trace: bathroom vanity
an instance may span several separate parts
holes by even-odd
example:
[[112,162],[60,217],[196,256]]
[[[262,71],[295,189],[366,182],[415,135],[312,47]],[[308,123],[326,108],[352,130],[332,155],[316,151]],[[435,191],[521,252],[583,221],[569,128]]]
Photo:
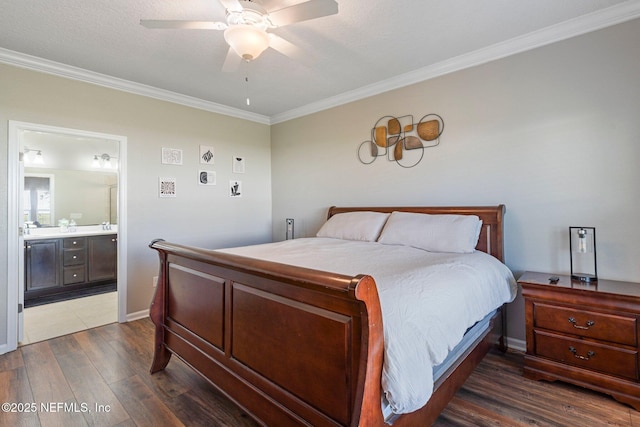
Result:
[[57,297],[63,299],[74,293],[92,293],[91,291],[115,290],[117,277],[117,226],[111,226],[111,230],[105,230],[101,225],[80,227],[75,232],[62,232],[56,227],[31,230],[30,234],[24,235],[25,285],[24,302],[27,307],[43,297],[53,302]]

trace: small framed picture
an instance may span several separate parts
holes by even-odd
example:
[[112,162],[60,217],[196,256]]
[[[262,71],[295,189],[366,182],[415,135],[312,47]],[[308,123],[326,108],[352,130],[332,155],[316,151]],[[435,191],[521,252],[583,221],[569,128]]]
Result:
[[200,163],[202,164],[206,164],[213,165],[214,163],[214,148],[211,146],[205,146],[201,145],[200,148],[199,152],[200,158]]
[[245,158],[241,156],[234,156],[233,158],[232,169],[233,173],[245,173]]
[[235,180],[231,180],[229,185],[230,191],[230,197],[241,197],[242,195],[242,182],[240,181]]
[[198,180],[200,185],[216,185],[216,172],[214,171],[210,171],[200,170],[198,173]]
[[159,180],[159,197],[164,198],[172,197],[176,197],[176,179],[172,178],[160,177]]
[[162,147],[162,164],[181,165],[183,164],[183,153],[181,149],[167,148]]

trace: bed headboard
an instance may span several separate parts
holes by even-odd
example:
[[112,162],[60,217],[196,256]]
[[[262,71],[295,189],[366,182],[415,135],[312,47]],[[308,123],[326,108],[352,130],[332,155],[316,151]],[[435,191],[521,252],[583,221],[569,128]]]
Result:
[[328,218],[336,214],[341,213],[357,211],[373,211],[390,213],[394,211],[398,211],[431,214],[443,214],[474,215],[478,216],[482,221],[482,228],[476,249],[492,255],[504,263],[503,219],[505,208],[504,204],[495,206],[444,207],[338,207],[334,206],[328,209]]

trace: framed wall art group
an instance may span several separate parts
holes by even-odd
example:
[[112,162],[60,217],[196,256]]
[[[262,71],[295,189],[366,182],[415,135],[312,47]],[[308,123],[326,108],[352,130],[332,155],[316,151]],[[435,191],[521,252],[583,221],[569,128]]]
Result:
[[[200,145],[199,148],[199,167],[197,173],[197,185],[206,186],[217,186],[217,173],[212,168],[215,162],[215,151],[213,146]],[[159,178],[159,198],[168,198],[177,197],[177,179],[174,177],[167,177],[163,176]],[[163,147],[161,151],[161,163],[164,165],[172,165],[183,166],[183,150],[175,148],[167,148]],[[237,155],[232,157],[232,163],[231,170],[233,174],[244,174],[246,168],[244,156]],[[229,179],[228,195],[233,198],[242,197],[242,181],[235,179]]]

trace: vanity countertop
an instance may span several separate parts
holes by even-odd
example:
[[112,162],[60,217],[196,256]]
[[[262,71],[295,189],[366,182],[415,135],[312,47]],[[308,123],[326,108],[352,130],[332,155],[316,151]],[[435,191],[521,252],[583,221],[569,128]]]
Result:
[[111,230],[104,230],[101,225],[94,225],[92,226],[77,226],[76,231],[70,232],[69,231],[63,232],[60,227],[50,227],[30,229],[28,234],[24,234],[24,241],[59,238],[78,237],[101,235],[117,234],[117,225],[111,225]]

